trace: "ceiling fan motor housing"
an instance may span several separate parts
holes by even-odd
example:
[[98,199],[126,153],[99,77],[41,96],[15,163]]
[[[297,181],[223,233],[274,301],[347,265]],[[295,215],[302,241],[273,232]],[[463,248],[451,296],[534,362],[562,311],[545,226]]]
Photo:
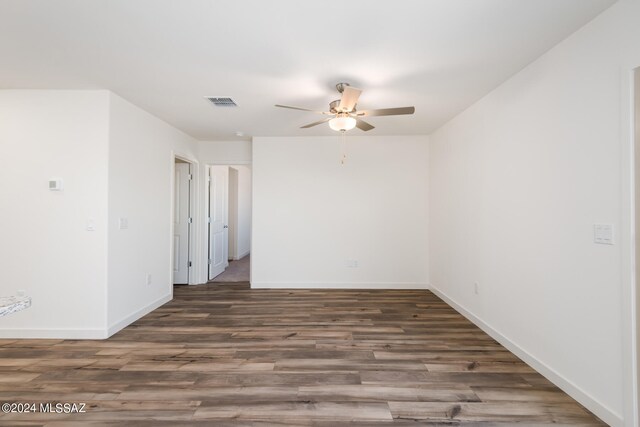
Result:
[[329,111],[330,111],[334,114],[339,113],[342,111],[338,110],[338,105],[340,105],[340,101],[341,100],[337,99],[336,100],[329,103]]
[[340,103],[340,99],[332,101],[329,105],[329,111],[332,113],[336,114],[342,112],[347,112],[352,113],[356,111],[355,105],[354,108],[350,111],[342,111],[338,109],[338,107]]
[[350,86],[350,84],[349,83],[341,82],[336,84],[336,89],[337,89],[339,93],[343,93],[345,87]]

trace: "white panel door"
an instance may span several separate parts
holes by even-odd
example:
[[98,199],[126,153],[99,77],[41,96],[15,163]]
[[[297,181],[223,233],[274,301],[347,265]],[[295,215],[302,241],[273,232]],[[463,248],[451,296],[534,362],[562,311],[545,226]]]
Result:
[[211,166],[209,180],[209,271],[208,278],[210,280],[222,273],[228,265],[228,236],[227,213],[227,200],[228,166]]
[[173,278],[174,284],[188,284],[189,262],[189,250],[190,202],[189,198],[190,172],[190,164],[186,163],[175,163],[174,203],[174,237],[173,248],[174,252],[173,269]]

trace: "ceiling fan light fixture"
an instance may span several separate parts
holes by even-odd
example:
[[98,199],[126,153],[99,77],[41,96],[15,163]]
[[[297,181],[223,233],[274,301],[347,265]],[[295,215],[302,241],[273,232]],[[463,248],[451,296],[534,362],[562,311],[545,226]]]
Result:
[[356,125],[356,119],[352,117],[345,113],[341,113],[337,115],[333,119],[329,120],[329,125],[331,129],[342,132],[347,131],[353,129]]
[[300,128],[305,129],[324,124],[328,122],[331,129],[343,133],[356,127],[365,132],[374,129],[374,126],[361,119],[371,116],[389,116],[413,114],[416,111],[414,106],[409,107],[389,108],[370,110],[360,110],[356,112],[356,107],[362,90],[354,88],[345,83],[339,83],[336,87],[341,94],[341,98],[330,103],[329,106],[329,111],[318,111],[299,107],[276,104],[277,107],[312,112],[326,116],[321,120],[316,121],[300,127]]

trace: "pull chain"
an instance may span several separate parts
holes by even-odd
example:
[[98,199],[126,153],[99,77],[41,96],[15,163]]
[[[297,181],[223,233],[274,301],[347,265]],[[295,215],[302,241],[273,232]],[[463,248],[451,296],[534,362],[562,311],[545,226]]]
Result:
[[343,129],[341,132],[341,165],[344,165],[346,162],[347,156],[346,137],[346,133]]

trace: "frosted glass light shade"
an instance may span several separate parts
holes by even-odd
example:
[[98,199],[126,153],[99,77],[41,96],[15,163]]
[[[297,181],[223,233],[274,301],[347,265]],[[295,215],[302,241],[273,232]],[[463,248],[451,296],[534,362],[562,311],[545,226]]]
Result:
[[339,115],[329,121],[330,128],[336,131],[347,131],[353,129],[356,125],[356,119],[345,114],[346,115]]

